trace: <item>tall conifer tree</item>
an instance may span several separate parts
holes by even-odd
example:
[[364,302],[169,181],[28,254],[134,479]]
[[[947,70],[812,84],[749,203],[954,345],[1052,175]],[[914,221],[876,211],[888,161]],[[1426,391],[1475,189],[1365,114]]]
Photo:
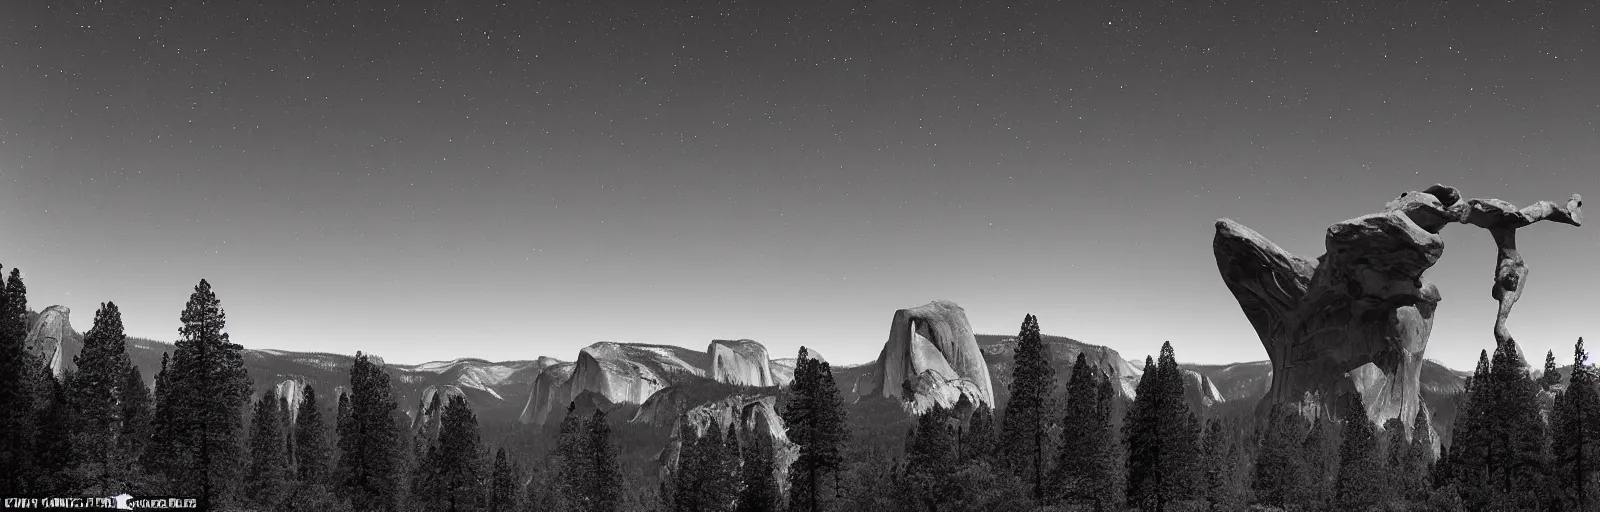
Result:
[[1148,510],[1164,512],[1169,504],[1197,497],[1202,483],[1199,419],[1189,410],[1184,391],[1185,383],[1171,344],[1163,343],[1159,359],[1155,361],[1147,360],[1145,371],[1137,387],[1135,400],[1124,421],[1124,444],[1127,449],[1127,475],[1126,488],[1129,504]]
[[330,446],[327,427],[322,417],[322,411],[318,404],[318,398],[315,388],[309,384],[303,388],[301,401],[295,417],[294,451],[296,452],[296,478],[303,485],[319,485],[328,483],[329,473],[329,452]]
[[76,473],[85,480],[85,492],[110,495],[113,491],[121,492],[122,483],[128,476],[127,454],[118,449],[117,438],[122,428],[122,411],[118,402],[121,387],[125,386],[128,363],[125,351],[125,337],[120,313],[116,305],[108,302],[102,304],[96,313],[93,326],[84,337],[82,350],[74,359],[76,371],[72,376],[69,399],[75,418],[71,432],[72,443],[82,456],[78,458]]
[[1362,510],[1378,504],[1383,494],[1383,466],[1379,458],[1375,428],[1367,416],[1365,407],[1359,393],[1348,393],[1345,399],[1342,439],[1335,503],[1342,510]]
[[489,480],[476,416],[463,396],[455,395],[449,398],[443,409],[438,439],[428,448],[426,458],[420,462],[416,487],[420,492],[413,499],[427,510],[458,512],[482,510],[489,495],[484,486]]
[[1056,386],[1055,370],[1050,366],[1037,318],[1029,313],[1025,317],[1019,332],[1009,399],[1002,417],[998,448],[1016,472],[1032,484],[1033,498],[1041,499],[1044,491],[1044,455],[1046,451],[1049,403]]
[[771,439],[763,432],[753,431],[746,435],[742,451],[743,460],[742,469],[743,486],[736,508],[736,512],[774,512],[779,509],[781,497],[774,471],[776,463]]
[[822,488],[828,473],[839,471],[842,463],[842,447],[848,439],[843,402],[828,363],[809,357],[807,349],[801,347],[789,393],[790,397],[781,413],[789,440],[801,446],[799,456],[790,467],[790,505],[793,512],[816,512],[822,509]]
[[1552,440],[1553,464],[1557,485],[1562,489],[1569,506],[1577,510],[1589,510],[1594,502],[1594,476],[1600,465],[1600,392],[1597,388],[1596,369],[1587,362],[1588,356],[1581,338],[1575,343],[1573,367],[1565,390],[1558,395],[1552,415]]
[[358,512],[387,512],[395,510],[399,505],[402,464],[400,427],[395,416],[396,407],[389,377],[381,362],[359,351],[351,368],[351,387],[347,400],[347,416],[338,429],[339,459],[337,465],[343,491]]
[[520,472],[514,463],[508,460],[506,451],[503,447],[496,450],[491,477],[488,506],[487,511],[492,512],[512,512],[519,509],[519,489],[521,477]]
[[920,510],[937,512],[942,504],[952,498],[949,480],[956,467],[955,458],[954,433],[950,426],[950,413],[936,404],[932,408],[920,415],[906,455],[906,465],[901,481],[907,488],[906,495],[914,497],[922,506]]
[[268,388],[264,395],[257,400],[253,411],[249,443],[250,458],[245,477],[245,493],[250,502],[269,509],[275,508],[283,502],[289,488],[289,468],[287,464],[285,438],[283,434],[279,398],[273,388]]
[[1112,446],[1115,441],[1112,431],[1110,396],[1102,396],[1101,389],[1108,378],[1100,371],[1089,364],[1085,354],[1078,353],[1067,386],[1066,414],[1061,423],[1061,445],[1055,470],[1056,492],[1069,501],[1090,503],[1099,511],[1112,502],[1114,464]]
[[9,277],[0,289],[0,489],[9,489],[18,492],[30,491],[28,484],[33,473],[31,444],[34,428],[32,411],[34,407],[33,388],[29,384],[33,358],[26,352],[27,307],[26,290],[19,271],[13,267]]
[[225,314],[209,283],[201,279],[180,317],[183,324],[165,380],[157,415],[163,419],[169,434],[158,438],[162,458],[157,467],[168,479],[173,493],[194,496],[213,507],[230,502],[234,497],[245,458],[241,441],[244,428],[242,413],[250,398],[251,384],[243,363],[241,346],[232,342],[225,330]]

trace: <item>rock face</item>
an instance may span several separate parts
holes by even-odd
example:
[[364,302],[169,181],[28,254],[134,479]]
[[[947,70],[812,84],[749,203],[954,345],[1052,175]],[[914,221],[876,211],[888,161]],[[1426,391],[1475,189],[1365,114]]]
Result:
[[576,361],[545,368],[535,381],[520,420],[526,424],[543,425],[557,412],[564,412],[566,405],[584,391],[596,392],[614,404],[641,404],[658,391],[688,378],[704,376],[707,365],[706,354],[677,347],[609,342],[599,342],[581,350]]
[[[436,438],[440,430],[444,407],[453,396],[467,397],[459,386],[450,384],[429,386],[423,389],[419,402],[411,409],[407,411],[412,420],[410,428],[412,434],[420,440],[430,441]],[[437,408],[432,407],[435,396],[439,401]]]
[[889,337],[866,382],[857,385],[858,391],[864,394],[879,394],[886,397],[902,397],[908,382],[915,391],[908,403],[914,413],[920,413],[936,403],[951,408],[964,393],[974,403],[996,404],[988,368],[963,309],[952,302],[940,300],[922,306],[896,311],[891,322]]
[[1260,415],[1276,403],[1295,403],[1308,415],[1342,416],[1336,397],[1345,392],[1360,392],[1372,421],[1414,417],[1419,407],[1419,375],[1440,292],[1422,276],[1441,257],[1444,248],[1440,232],[1448,223],[1469,223],[1490,229],[1501,251],[1494,296],[1502,302],[1496,337],[1510,339],[1504,332],[1504,318],[1515,298],[1503,298],[1512,289],[1519,290],[1526,273],[1509,232],[1542,219],[1578,224],[1581,199],[1574,195],[1565,209],[1546,202],[1517,211],[1495,200],[1461,200],[1461,193],[1452,187],[1436,185],[1422,192],[1407,192],[1387,204],[1384,211],[1332,224],[1325,233],[1325,254],[1317,259],[1293,256],[1251,229],[1226,218],[1216,221],[1213,250],[1222,279],[1258,333],[1273,366],[1270,389],[1257,408]]
[[732,341],[728,340],[715,340],[710,343],[707,350],[707,356],[710,361],[709,377],[719,382],[743,386],[764,387],[779,385],[770,364],[766,347],[750,339]]
[[287,413],[291,423],[297,421],[298,410],[303,400],[305,383],[303,378],[291,378],[282,381],[274,386],[274,392],[280,397],[287,402],[288,408]]
[[45,364],[49,365],[56,377],[61,378],[72,365],[70,350],[68,346],[74,338],[75,333],[69,321],[70,310],[67,306],[55,305],[47,308],[41,313],[30,329],[25,342],[25,346],[28,352],[37,357]]
[[788,440],[782,420],[776,411],[776,398],[770,395],[750,394],[736,394],[722,399],[702,404],[687,411],[673,426],[669,442],[658,456],[662,480],[666,481],[677,468],[684,435],[683,428],[686,424],[697,435],[704,435],[712,428],[718,428],[725,434],[730,423],[738,423],[737,434],[743,442],[748,442],[745,436],[756,435],[765,436],[771,440],[775,455],[774,475],[781,492],[786,492],[788,483],[788,468],[799,456],[799,446]]

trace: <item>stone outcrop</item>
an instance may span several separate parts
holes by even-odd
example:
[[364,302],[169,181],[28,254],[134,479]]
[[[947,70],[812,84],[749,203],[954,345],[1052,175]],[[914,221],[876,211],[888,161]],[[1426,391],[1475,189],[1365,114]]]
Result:
[[1325,255],[1315,259],[1292,255],[1253,230],[1227,218],[1216,221],[1213,249],[1221,277],[1261,339],[1273,366],[1270,389],[1257,408],[1260,415],[1277,403],[1297,403],[1304,414],[1340,417],[1338,395],[1353,391],[1362,394],[1369,418],[1378,423],[1394,417],[1413,418],[1419,407],[1419,376],[1440,293],[1423,275],[1443,254],[1442,228],[1452,223],[1467,223],[1490,229],[1501,251],[1493,295],[1503,303],[1495,334],[1509,342],[1503,321],[1526,273],[1509,232],[1542,219],[1578,224],[1581,199],[1575,195],[1564,208],[1546,202],[1517,211],[1496,200],[1462,200],[1459,190],[1437,184],[1422,192],[1407,192],[1386,205],[1384,211],[1332,224],[1325,233]]
[[704,376],[707,365],[706,354],[677,347],[609,342],[599,342],[581,350],[575,362],[546,367],[534,381],[530,395],[521,417],[522,423],[542,425],[550,419],[553,412],[562,412],[567,404],[584,391],[596,392],[613,404],[641,404],[658,391],[688,378]]
[[751,435],[765,436],[771,441],[775,454],[774,476],[782,492],[787,490],[789,466],[799,457],[799,446],[788,439],[782,420],[776,411],[776,398],[770,395],[756,394],[737,394],[697,406],[685,412],[673,426],[668,444],[658,456],[661,478],[666,482],[677,468],[686,426],[691,429],[694,435],[704,435],[715,427],[725,434],[730,424],[737,423],[736,434],[742,442],[747,443]]
[[945,407],[953,407],[964,393],[974,403],[995,404],[990,375],[981,350],[973,334],[964,310],[953,302],[938,300],[922,306],[896,311],[891,322],[889,337],[873,367],[868,381],[856,387],[862,393],[901,398],[908,383],[915,394],[905,401],[914,413],[919,413],[937,403]]
[[[411,423],[410,430],[418,439],[431,441],[436,438],[440,430],[444,408],[452,397],[459,396],[466,398],[465,394],[459,386],[448,384],[443,385],[432,385],[423,389],[419,402],[410,410]],[[438,403],[435,409],[433,401],[437,396]]]
[[719,382],[743,386],[765,387],[778,385],[770,364],[766,348],[758,342],[746,340],[715,340],[710,343],[707,350],[707,356],[710,361],[709,377]]
[[53,305],[42,311],[30,329],[25,341],[26,350],[51,368],[56,377],[61,378],[72,366],[73,347],[67,346],[75,340],[75,333],[69,321],[70,310],[67,306]]
[[[274,393],[288,404],[287,414],[291,423],[297,421],[298,410],[303,400],[305,382],[303,378],[296,377],[296,378],[285,379],[274,386]],[[337,394],[333,396],[337,400]]]

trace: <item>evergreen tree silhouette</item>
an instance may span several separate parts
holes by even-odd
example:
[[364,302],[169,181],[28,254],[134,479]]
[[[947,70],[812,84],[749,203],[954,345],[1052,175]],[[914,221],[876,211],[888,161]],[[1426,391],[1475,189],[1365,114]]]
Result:
[[125,463],[130,455],[118,449],[117,438],[122,428],[122,410],[118,402],[121,389],[126,383],[126,370],[129,364],[125,350],[125,337],[120,313],[116,305],[110,302],[101,304],[90,330],[85,334],[81,351],[74,359],[76,370],[71,379],[68,398],[75,419],[70,432],[73,447],[80,455],[75,472],[86,484],[84,492],[109,495],[114,489],[120,492],[131,468]]
[[1563,490],[1566,505],[1577,510],[1589,510],[1593,502],[1594,476],[1600,465],[1600,392],[1597,388],[1596,369],[1587,362],[1588,356],[1581,338],[1575,343],[1573,367],[1565,390],[1558,394],[1552,414],[1552,446],[1554,471],[1559,488]]
[[822,487],[827,473],[838,471],[843,460],[841,454],[844,443],[848,440],[843,402],[829,364],[810,357],[806,348],[801,347],[788,399],[781,413],[789,440],[801,446],[799,456],[790,467],[790,507],[793,512],[816,512],[822,509]]
[[209,283],[201,279],[179,319],[183,322],[158,401],[157,414],[165,424],[161,428],[169,433],[157,437],[159,459],[155,468],[166,476],[172,493],[196,497],[213,508],[234,500],[245,459],[242,440],[244,429],[242,413],[250,398],[251,383],[244,366],[241,346],[232,342],[225,330],[225,314]]
[[1034,315],[1028,314],[1024,319],[1017,338],[1017,346],[1009,399],[1002,416],[998,447],[1002,456],[1019,475],[1023,475],[1032,485],[1033,498],[1037,500],[1043,497],[1045,465],[1044,456],[1047,440],[1049,402],[1056,386],[1055,370],[1050,366],[1037,319]]
[[395,412],[397,407],[393,397],[389,374],[369,355],[358,351],[351,368],[351,388],[346,399],[348,411],[340,416],[347,416],[338,427],[339,456],[337,470],[342,480],[340,488],[358,512],[387,512],[396,510],[399,505],[402,464],[400,427]]
[[13,267],[9,277],[0,288],[0,489],[12,490],[17,493],[31,492],[33,453],[31,446],[35,429],[32,412],[36,401],[33,393],[31,368],[36,360],[28,354],[25,345],[28,318],[26,290],[19,271]]
[[250,458],[245,481],[245,495],[254,504],[270,509],[276,508],[283,502],[289,488],[289,469],[286,456],[287,448],[282,430],[281,409],[279,399],[274,389],[269,387],[256,402],[253,412],[249,442]]

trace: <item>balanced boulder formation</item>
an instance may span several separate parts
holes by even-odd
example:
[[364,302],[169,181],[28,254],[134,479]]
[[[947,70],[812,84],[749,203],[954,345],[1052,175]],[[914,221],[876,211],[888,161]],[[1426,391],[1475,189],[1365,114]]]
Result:
[[1415,418],[1419,407],[1419,376],[1440,293],[1423,275],[1443,254],[1442,228],[1450,223],[1468,223],[1491,229],[1501,253],[1493,295],[1503,303],[1496,327],[1497,341],[1515,346],[1504,332],[1504,318],[1520,289],[1527,270],[1515,252],[1514,230],[1542,219],[1578,224],[1581,201],[1576,195],[1564,208],[1546,202],[1518,211],[1496,200],[1462,200],[1458,189],[1437,184],[1421,192],[1408,192],[1388,203],[1383,211],[1332,224],[1325,233],[1326,253],[1317,260],[1290,254],[1258,233],[1228,218],[1216,221],[1213,249],[1221,277],[1260,337],[1272,364],[1271,388],[1257,407],[1260,415],[1279,403],[1296,404],[1303,414],[1340,417],[1338,395],[1349,392],[1361,393],[1368,417],[1378,423],[1394,418]]
[[859,393],[901,398],[912,412],[919,414],[936,404],[952,408],[964,394],[974,404],[986,403],[994,407],[995,401],[989,371],[964,310],[953,302],[938,300],[925,305],[896,311],[891,322],[889,337],[868,376],[855,387]]

